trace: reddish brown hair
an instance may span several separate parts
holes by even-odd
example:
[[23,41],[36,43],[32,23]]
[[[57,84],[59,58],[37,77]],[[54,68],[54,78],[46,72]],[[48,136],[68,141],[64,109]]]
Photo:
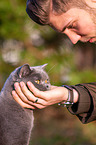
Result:
[[88,9],[88,7],[85,2],[84,0],[28,0],[27,2],[27,6],[26,10],[31,19],[37,23],[43,25],[49,24],[49,20],[50,8],[50,3],[52,6],[52,11],[55,11],[58,15],[67,11],[71,8],[76,7],[82,9]]

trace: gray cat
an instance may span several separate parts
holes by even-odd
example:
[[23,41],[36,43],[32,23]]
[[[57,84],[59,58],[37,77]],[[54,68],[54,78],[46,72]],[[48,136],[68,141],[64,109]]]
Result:
[[27,64],[24,65],[18,68],[10,74],[9,78],[6,81],[2,90],[1,89],[0,98],[0,111],[1,109],[0,116],[0,145],[28,145],[29,143],[31,132],[33,125],[34,116],[33,115],[33,110],[27,109],[22,108],[13,98],[11,94],[11,93],[14,88],[14,83],[22,81],[26,83],[27,81],[31,81],[37,88],[43,91],[50,89],[50,87],[49,78],[47,74],[44,70],[44,68],[46,65],[46,64],[41,66],[31,67]]

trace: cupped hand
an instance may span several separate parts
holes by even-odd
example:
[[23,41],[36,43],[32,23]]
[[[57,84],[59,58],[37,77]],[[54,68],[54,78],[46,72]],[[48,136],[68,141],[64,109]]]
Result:
[[[53,104],[55,104],[61,102],[65,100],[67,100],[68,95],[68,91],[67,89],[63,87],[51,86],[51,90],[45,91],[41,91],[36,88],[31,82],[27,82],[28,89],[26,86],[24,82],[20,82],[20,84],[16,82],[14,85],[15,89],[15,91],[12,91],[13,98],[14,98],[16,102],[22,106],[22,107],[32,109],[38,108],[41,109]],[[38,100],[37,102],[35,101]]]

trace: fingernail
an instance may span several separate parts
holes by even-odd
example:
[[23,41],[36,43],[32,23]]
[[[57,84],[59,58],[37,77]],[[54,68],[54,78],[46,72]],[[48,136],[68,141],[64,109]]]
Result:
[[12,91],[12,96],[15,97],[16,97],[16,92],[14,91]]
[[27,85],[30,86],[31,84],[31,82],[27,82]]
[[15,88],[17,88],[19,84],[17,81],[14,85]]
[[12,91],[12,95],[16,94],[15,93],[15,91]]
[[23,87],[24,85],[24,83],[22,82],[20,82],[20,86]]

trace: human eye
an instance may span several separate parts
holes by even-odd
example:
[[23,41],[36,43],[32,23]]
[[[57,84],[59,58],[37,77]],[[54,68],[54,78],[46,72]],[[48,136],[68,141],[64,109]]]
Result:
[[77,24],[78,23],[75,22],[71,23],[68,27],[68,29],[77,29]]

